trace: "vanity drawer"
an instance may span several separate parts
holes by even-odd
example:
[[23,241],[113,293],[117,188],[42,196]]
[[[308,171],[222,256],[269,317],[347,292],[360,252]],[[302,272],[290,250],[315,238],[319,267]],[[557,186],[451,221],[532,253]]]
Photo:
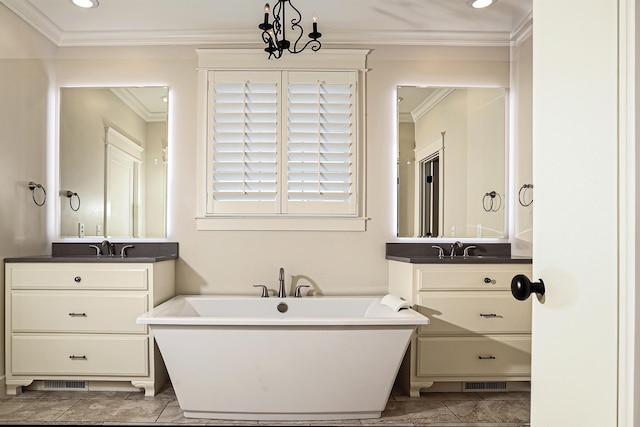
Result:
[[472,376],[480,376],[491,377],[495,376],[516,377],[529,377],[531,369],[531,337],[505,336],[498,337],[492,336],[483,337],[466,337],[462,338],[442,337],[417,337],[416,341],[417,347],[417,376],[460,378]]
[[518,274],[525,274],[530,275],[531,267],[528,265],[522,266],[504,265],[475,265],[456,265],[454,269],[449,265],[437,266],[439,265],[433,265],[418,268],[418,273],[417,290],[486,290],[490,289],[497,290],[510,290],[511,282],[512,278]]
[[499,333],[531,333],[531,299],[524,301],[516,300],[510,292],[502,291],[470,291],[466,292],[450,291],[418,292],[418,304],[415,309],[430,319],[429,325],[420,326],[418,330],[419,334],[462,335],[472,333],[494,334]]
[[148,336],[138,336],[121,337],[113,336],[71,336],[57,335],[53,336],[39,335],[13,335],[12,340],[12,361],[11,372],[15,375],[98,375],[128,376],[132,375],[141,376],[148,375]]
[[146,325],[136,324],[136,317],[148,310],[147,294],[131,292],[118,294],[106,291],[58,291],[54,293],[45,291],[14,291],[11,296],[12,301],[11,328],[14,332],[70,332],[139,333],[146,333]]
[[124,264],[78,263],[48,263],[32,264],[13,263],[10,268],[10,275],[9,279],[13,289],[127,289],[146,290],[148,285],[148,269],[145,265],[137,264]]

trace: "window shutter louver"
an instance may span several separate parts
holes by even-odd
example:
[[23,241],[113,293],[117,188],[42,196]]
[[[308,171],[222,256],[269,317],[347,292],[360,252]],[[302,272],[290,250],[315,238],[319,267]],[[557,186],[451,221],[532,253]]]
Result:
[[288,213],[344,214],[355,214],[355,80],[352,73],[302,73],[288,72],[286,124],[286,177],[286,209]]
[[286,214],[296,216],[357,216],[356,174],[356,86],[357,74],[353,72],[261,71],[211,71],[209,75],[208,162],[208,213],[224,215],[261,215]]
[[216,72],[211,90],[212,112],[211,162],[212,186],[210,212],[219,213],[277,213],[279,198],[277,177],[278,161],[278,84],[279,74],[267,73],[253,74],[244,81],[236,73]]

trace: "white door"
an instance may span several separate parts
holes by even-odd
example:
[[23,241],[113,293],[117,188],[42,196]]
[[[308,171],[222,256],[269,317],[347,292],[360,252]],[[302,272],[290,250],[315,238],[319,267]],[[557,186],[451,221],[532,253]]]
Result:
[[126,237],[134,237],[135,211],[135,204],[137,184],[137,160],[121,150],[111,145],[106,145],[106,174],[105,223],[104,228],[105,236]]
[[619,368],[623,369],[626,350],[620,353],[620,365],[618,350],[626,345],[619,324],[619,293],[634,286],[618,273],[626,268],[626,257],[617,254],[627,226],[620,219],[618,206],[625,207],[629,197],[619,186],[619,150],[626,143],[619,135],[619,121],[625,112],[619,109],[619,94],[624,97],[627,89],[619,77],[619,65],[626,61],[624,52],[619,58],[618,41],[619,29],[618,8],[633,7],[633,1],[533,0],[533,170],[535,190],[533,247],[533,280],[543,279],[547,291],[541,302],[533,297],[532,391],[531,427],[626,427],[634,424],[626,415],[625,393],[619,394]]

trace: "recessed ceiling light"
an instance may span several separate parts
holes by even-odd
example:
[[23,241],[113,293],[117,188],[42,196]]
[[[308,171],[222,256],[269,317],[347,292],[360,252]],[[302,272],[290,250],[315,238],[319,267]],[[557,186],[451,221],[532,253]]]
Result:
[[79,7],[86,8],[93,8],[98,6],[98,0],[71,0],[73,4]]
[[479,9],[481,8],[485,8],[494,4],[498,1],[496,0],[467,0],[467,5],[473,8]]

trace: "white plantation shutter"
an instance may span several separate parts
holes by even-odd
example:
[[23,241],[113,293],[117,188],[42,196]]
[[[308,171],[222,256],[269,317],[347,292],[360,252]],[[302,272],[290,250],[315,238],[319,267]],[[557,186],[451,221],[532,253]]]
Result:
[[210,140],[209,153],[211,180],[208,212],[229,214],[236,213],[277,213],[279,209],[278,172],[278,117],[280,72],[241,73],[235,72],[212,72],[209,89],[210,113]]
[[208,112],[208,146],[207,213],[225,215],[352,216],[357,215],[356,186],[356,72],[209,71]]
[[355,181],[356,173],[356,125],[355,121],[356,77],[353,72],[286,72],[286,131],[282,133],[286,136],[286,185],[283,190],[284,211],[291,214],[327,214],[350,215],[356,213]]

